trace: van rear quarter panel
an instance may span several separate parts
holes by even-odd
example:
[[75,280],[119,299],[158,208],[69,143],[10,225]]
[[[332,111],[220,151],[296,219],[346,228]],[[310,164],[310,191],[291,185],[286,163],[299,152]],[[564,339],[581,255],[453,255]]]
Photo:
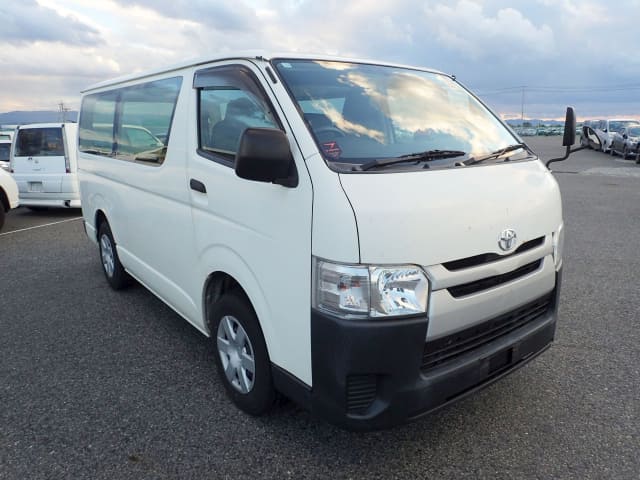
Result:
[[[103,212],[109,223],[122,264],[130,273],[175,310],[201,330],[203,326],[197,302],[190,292],[193,292],[193,242],[191,232],[192,228],[186,174],[186,162],[183,138],[187,132],[184,122],[188,106],[183,94],[178,97],[165,160],[160,166],[83,153],[79,153],[79,169],[84,220],[96,228],[95,222],[97,211]],[[145,79],[144,82],[169,77],[176,77],[176,72],[166,75]],[[183,79],[182,89],[190,87],[189,79]]]

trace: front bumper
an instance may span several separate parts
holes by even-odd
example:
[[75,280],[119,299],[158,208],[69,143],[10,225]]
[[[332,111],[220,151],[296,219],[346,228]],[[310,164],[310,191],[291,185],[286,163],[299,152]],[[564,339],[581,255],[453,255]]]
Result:
[[[313,387],[306,398],[313,413],[331,422],[352,430],[367,430],[385,428],[414,419],[461,398],[490,384],[520,367],[545,350],[554,339],[561,277],[558,272],[554,291],[549,295],[545,310],[507,328],[502,324],[504,315],[492,321],[491,328],[501,334],[487,337],[489,341],[471,343],[473,347],[423,368],[428,357],[425,342],[429,319],[425,317],[364,322],[347,321],[313,310],[311,317]],[[495,330],[499,324],[503,330]]]

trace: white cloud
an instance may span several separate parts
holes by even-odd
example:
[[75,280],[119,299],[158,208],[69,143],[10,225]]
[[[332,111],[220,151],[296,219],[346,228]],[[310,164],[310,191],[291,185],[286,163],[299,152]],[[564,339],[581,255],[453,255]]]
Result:
[[[96,81],[166,65],[191,57],[259,48],[324,53],[384,60],[426,66],[457,74],[464,83],[483,91],[517,85],[619,85],[640,84],[640,58],[630,53],[637,40],[638,25],[635,12],[640,11],[639,0],[621,0],[613,6],[603,0],[530,0],[522,3],[503,0],[355,0],[348,2],[333,0],[230,0],[213,2],[205,0],[59,0],[4,0],[0,5],[0,14],[10,19],[11,25],[0,30],[0,69],[0,112],[9,109],[11,105],[40,106],[55,104],[61,99],[79,98],[79,90]],[[567,95],[527,96],[532,104],[554,103],[553,109],[565,103],[586,104],[595,99],[587,95],[572,100]],[[519,111],[520,95],[495,95],[487,100],[503,111]],[[610,96],[611,104],[619,100]]]
[[97,31],[88,25],[83,23],[73,16],[64,16],[59,14],[54,10],[38,4],[32,0],[23,0],[21,1],[4,1],[0,6],[0,16],[2,23],[0,30],[0,42],[5,42],[11,45],[21,45],[39,41],[53,42],[72,45],[96,45],[102,43]]
[[546,56],[553,55],[555,46],[554,33],[549,25],[544,24],[537,27],[518,10],[510,7],[500,9],[494,17],[485,13],[481,4],[468,0],[461,0],[452,6],[443,4],[427,4],[424,9],[427,22],[436,31],[436,37],[442,48],[459,52],[464,56],[476,61],[497,58],[513,58],[527,55]]

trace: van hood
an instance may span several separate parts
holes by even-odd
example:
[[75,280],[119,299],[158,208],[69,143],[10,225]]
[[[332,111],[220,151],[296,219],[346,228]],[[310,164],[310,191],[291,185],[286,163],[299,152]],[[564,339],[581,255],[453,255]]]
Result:
[[560,191],[554,178],[539,160],[531,161],[409,172],[358,174],[340,174],[340,180],[353,208],[357,224],[361,263],[380,264],[416,264],[427,266],[486,253],[504,254],[497,243],[502,231],[512,228],[517,234],[515,248],[525,242],[548,234],[556,230],[562,222],[562,213]]

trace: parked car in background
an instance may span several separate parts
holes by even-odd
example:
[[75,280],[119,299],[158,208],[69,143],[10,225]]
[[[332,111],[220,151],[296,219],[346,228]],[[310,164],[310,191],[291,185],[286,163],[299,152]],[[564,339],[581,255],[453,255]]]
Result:
[[3,128],[0,132],[0,140],[7,140],[12,141],[13,139],[14,134],[14,130],[12,129]]
[[624,127],[622,132],[614,134],[613,139],[611,143],[610,152],[612,155],[619,154],[626,159],[629,155],[637,153],[640,140],[640,125],[634,125],[632,126]]
[[593,127],[600,121],[596,120],[585,120],[582,124],[580,136],[580,143],[581,147],[591,148],[588,137],[588,129]]
[[592,127],[602,143],[601,150],[603,152],[608,152],[615,133],[619,133],[626,127],[632,125],[640,125],[640,121],[629,119],[609,119],[605,120],[600,120],[597,125]]
[[77,135],[77,123],[48,123],[21,126],[17,128],[10,158],[10,169],[18,185],[21,205],[33,208],[50,207],[70,207],[77,208],[81,207],[77,175],[77,159],[75,146]]
[[0,168],[5,170],[5,171],[9,172],[9,168],[10,152],[12,142],[8,139],[4,139],[0,138]]
[[1,169],[0,170],[0,231],[5,223],[5,215],[10,209],[15,208],[19,205],[19,201],[18,188],[14,180],[9,173]]

